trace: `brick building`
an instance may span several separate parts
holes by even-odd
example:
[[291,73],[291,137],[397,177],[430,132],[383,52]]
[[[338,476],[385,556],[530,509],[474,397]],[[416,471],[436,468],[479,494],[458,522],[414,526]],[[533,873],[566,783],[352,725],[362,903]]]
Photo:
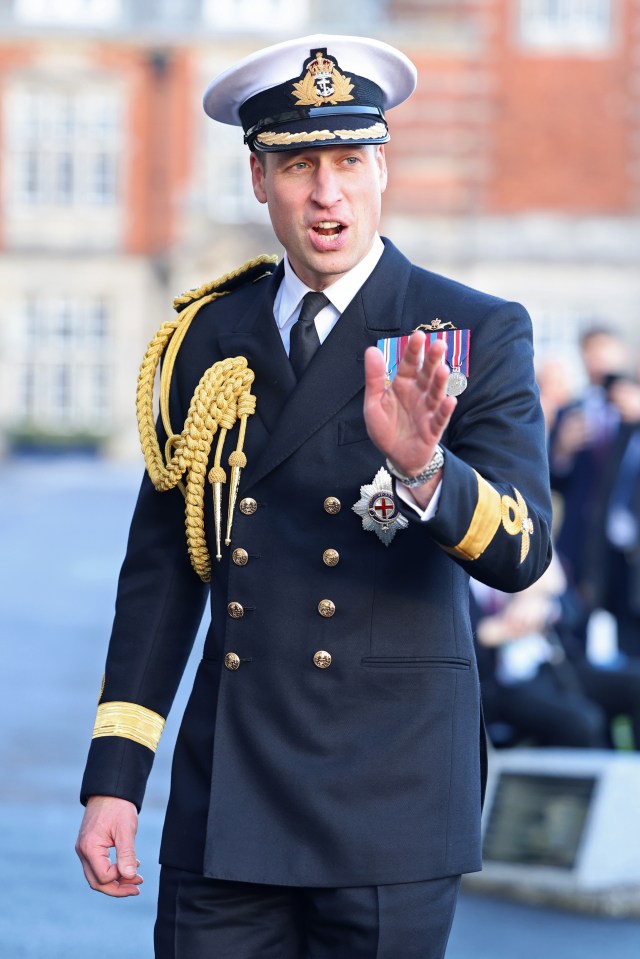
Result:
[[321,24],[309,0],[131,0],[68,0],[63,5],[37,0],[0,0],[0,432],[5,444],[30,442],[95,443],[116,456],[136,451],[132,383],[150,333],[171,314],[172,295],[233,268],[256,253],[278,251],[265,214],[251,193],[246,153],[237,130],[207,121],[200,108],[200,96],[211,75],[262,44],[318,30],[369,34],[396,44],[418,64],[421,79],[415,97],[391,113],[390,182],[382,227],[414,261],[527,305],[533,315],[539,355],[552,351],[572,360],[578,330],[596,318],[620,324],[636,342],[640,279],[640,0],[354,0],[349,6],[325,0]]

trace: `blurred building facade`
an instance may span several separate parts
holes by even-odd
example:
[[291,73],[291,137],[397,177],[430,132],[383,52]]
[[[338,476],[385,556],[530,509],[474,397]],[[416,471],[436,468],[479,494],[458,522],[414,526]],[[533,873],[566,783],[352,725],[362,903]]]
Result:
[[316,31],[368,34],[398,45],[418,64],[420,80],[416,96],[391,113],[390,170],[383,228],[413,261],[504,297],[522,300],[532,312],[539,356],[550,353],[573,360],[577,333],[596,319],[617,324],[637,343],[640,281],[640,0],[353,0],[349,5],[323,0],[321,17],[309,0],[118,0],[0,0],[0,442],[4,450],[32,444],[95,445],[110,455],[129,456],[137,449],[133,396],[136,371],[149,336],[171,313],[172,296],[232,269],[259,252],[278,252],[265,211],[252,197],[246,151],[238,130],[208,121],[200,109],[201,94],[209,79],[241,56],[265,44]]

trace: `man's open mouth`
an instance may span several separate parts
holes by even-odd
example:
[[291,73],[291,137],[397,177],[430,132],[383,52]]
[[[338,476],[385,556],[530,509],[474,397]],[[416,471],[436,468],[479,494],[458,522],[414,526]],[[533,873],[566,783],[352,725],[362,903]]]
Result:
[[334,237],[340,235],[343,229],[343,225],[335,221],[321,221],[313,227],[314,231],[321,236]]

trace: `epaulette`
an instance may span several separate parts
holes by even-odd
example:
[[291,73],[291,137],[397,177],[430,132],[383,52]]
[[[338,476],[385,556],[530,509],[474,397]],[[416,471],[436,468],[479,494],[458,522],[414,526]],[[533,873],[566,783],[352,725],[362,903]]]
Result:
[[175,311],[180,312],[189,304],[213,293],[220,295],[231,292],[245,285],[256,282],[272,274],[278,262],[278,255],[262,255],[247,262],[237,269],[226,274],[197,288],[188,291],[174,299],[173,304]]

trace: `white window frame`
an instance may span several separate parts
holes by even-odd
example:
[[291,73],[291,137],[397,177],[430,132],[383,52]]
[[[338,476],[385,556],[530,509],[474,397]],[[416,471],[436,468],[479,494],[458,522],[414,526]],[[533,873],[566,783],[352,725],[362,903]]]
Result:
[[524,47],[541,50],[552,50],[586,52],[604,50],[610,47],[613,39],[614,15],[614,0],[519,0],[519,40]]
[[72,26],[106,26],[116,22],[122,17],[122,0],[14,0],[14,14],[17,21],[29,24],[42,24]]
[[309,0],[298,0],[294,3],[289,0],[203,0],[202,13],[204,23],[209,26],[221,29],[254,31],[258,29],[262,32],[279,31],[292,31],[305,26],[309,19],[310,7]]
[[[80,89],[33,79],[17,85],[6,92],[7,132],[5,142],[8,176],[7,197],[12,207],[59,209],[80,208],[112,208],[120,205],[123,132],[123,122],[120,92],[101,84],[89,84]],[[107,175],[101,169],[101,164],[106,165]]]
[[17,375],[17,427],[55,433],[106,433],[113,421],[114,407],[111,385],[114,377],[113,347],[114,319],[111,303],[103,296],[46,296],[34,295],[23,298],[21,333],[15,356]]
[[215,121],[209,121],[204,124],[205,135],[204,140],[206,190],[208,214],[212,220],[224,223],[269,223],[267,205],[259,203],[253,191],[249,161],[249,151],[243,140],[243,133],[240,127],[219,123]]

